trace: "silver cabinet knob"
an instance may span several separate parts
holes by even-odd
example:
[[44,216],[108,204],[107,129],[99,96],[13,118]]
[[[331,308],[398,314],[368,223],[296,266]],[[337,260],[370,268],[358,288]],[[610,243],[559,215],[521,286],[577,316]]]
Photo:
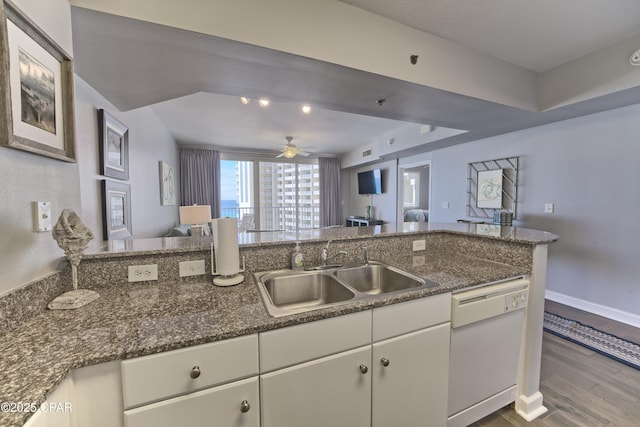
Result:
[[247,400],[243,400],[241,404],[241,408],[240,408],[242,413],[246,413],[249,412],[250,408],[250,405],[248,401]]
[[385,367],[389,366],[390,362],[388,359],[384,358],[383,358],[380,360],[382,365]]
[[362,364],[362,365],[359,366],[360,371],[362,374],[366,374],[368,372],[368,368],[367,366]]
[[190,373],[190,377],[193,379],[195,379],[199,377],[201,373],[199,366],[194,366],[191,371]]

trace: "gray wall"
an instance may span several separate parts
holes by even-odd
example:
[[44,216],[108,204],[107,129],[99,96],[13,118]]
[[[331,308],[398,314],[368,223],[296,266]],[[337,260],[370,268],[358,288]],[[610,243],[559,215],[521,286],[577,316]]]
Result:
[[[343,170],[342,181],[343,190],[348,189],[348,191],[343,191],[343,213],[345,216],[354,215],[364,216],[367,204],[374,206],[374,218],[383,220],[387,223],[395,223],[396,219],[397,187],[397,164],[396,160],[392,160],[371,165],[345,170]],[[357,173],[379,167],[382,171],[382,183],[383,193],[379,195],[358,195]]]
[[[178,222],[178,206],[160,206],[160,186],[159,161],[163,161],[174,167],[174,171],[178,176],[178,150],[176,142],[159,120],[151,108],[145,107],[123,113],[119,111],[102,96],[76,75],[76,126],[79,143],[78,150],[80,158],[79,167],[83,222],[93,230],[97,240],[102,240],[101,180],[105,178],[100,172],[97,109],[104,108],[129,128],[129,181],[124,181],[108,178],[107,179],[131,185],[132,203],[132,229],[134,238],[161,237]],[[179,191],[179,184],[176,180],[176,191]]]
[[[432,160],[432,193],[430,215],[434,222],[449,222],[466,217],[467,162],[520,155],[521,167],[517,226],[550,231],[559,235],[561,240],[549,246],[548,289],[585,303],[586,307],[614,315],[629,313],[640,320],[640,289],[638,279],[638,239],[640,235],[640,166],[640,140],[637,133],[640,120],[640,105],[627,107],[469,143],[429,153]],[[555,203],[555,214],[544,214],[544,203]],[[442,204],[448,200],[450,209],[443,209]]]
[[[0,247],[0,294],[42,277],[56,269],[58,260],[63,254],[49,233],[33,233],[32,208],[32,201],[48,201],[52,203],[52,215],[55,221],[63,208],[71,208],[80,212],[80,198],[78,165],[61,161],[0,146]],[[45,8],[40,2],[18,0],[14,2],[68,52],[72,54],[70,15],[69,5],[66,0],[51,0]]]

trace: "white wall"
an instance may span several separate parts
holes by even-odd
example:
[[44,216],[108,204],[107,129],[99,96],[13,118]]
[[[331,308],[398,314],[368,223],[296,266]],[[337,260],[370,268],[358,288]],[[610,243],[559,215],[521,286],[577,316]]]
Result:
[[[504,157],[519,156],[521,165],[517,225],[557,233],[561,240],[549,246],[548,289],[591,305],[599,305],[640,317],[640,289],[638,285],[638,239],[640,235],[640,189],[640,140],[637,133],[640,120],[640,105],[627,107],[543,126],[431,152],[432,164],[432,203],[430,215],[433,222],[449,222],[466,217],[467,163]],[[544,214],[544,203],[555,203],[555,214]],[[450,209],[441,209],[444,201],[450,202]]]
[[[4,293],[54,271],[57,267],[57,262],[63,255],[49,232],[45,233],[33,233],[32,208],[32,201],[48,201],[52,203],[52,215],[55,221],[63,208],[71,208],[79,212],[80,204],[78,165],[4,147],[0,147],[0,247],[0,294]],[[52,0],[45,2],[34,0],[14,0],[15,4],[70,54],[72,54],[70,9],[67,0]]]
[[[86,225],[93,230],[97,240],[102,240],[102,209],[101,180],[106,179],[131,185],[132,203],[132,229],[134,238],[161,237],[178,222],[178,206],[160,206],[160,189],[159,160],[172,165],[177,177],[179,169],[177,144],[149,106],[123,113],[119,111],[102,96],[76,75],[75,95],[76,99],[76,123],[78,143],[79,171],[81,182],[82,218]],[[129,181],[124,181],[105,177],[101,175],[99,160],[98,118],[97,110],[101,108],[107,110],[129,128]],[[179,191],[179,184],[176,180],[176,191]]]

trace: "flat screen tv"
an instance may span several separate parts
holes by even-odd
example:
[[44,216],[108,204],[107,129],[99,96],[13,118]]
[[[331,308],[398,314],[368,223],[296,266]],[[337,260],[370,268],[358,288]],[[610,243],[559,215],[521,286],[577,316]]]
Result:
[[358,194],[382,194],[382,188],[381,169],[373,169],[373,170],[362,172],[357,173],[358,183]]

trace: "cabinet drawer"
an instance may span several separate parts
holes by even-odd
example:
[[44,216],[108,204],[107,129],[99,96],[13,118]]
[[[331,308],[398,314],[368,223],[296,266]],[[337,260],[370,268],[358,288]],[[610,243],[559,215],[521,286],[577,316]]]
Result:
[[371,310],[360,312],[271,331],[260,334],[260,372],[267,372],[365,345],[370,344],[371,340]]
[[[122,371],[124,402],[125,409],[151,402],[248,377],[258,373],[258,342],[257,335],[251,335],[218,342],[127,360],[122,363]],[[193,368],[198,366],[200,373],[197,378],[191,378]]]
[[451,293],[445,293],[374,309],[373,312],[373,342],[400,335],[442,323],[450,321],[451,317]]
[[201,391],[134,409],[124,412],[125,427],[166,427],[185,426],[194,427],[215,425],[220,426],[230,426],[259,427],[260,413],[258,387],[258,377],[248,379]]

